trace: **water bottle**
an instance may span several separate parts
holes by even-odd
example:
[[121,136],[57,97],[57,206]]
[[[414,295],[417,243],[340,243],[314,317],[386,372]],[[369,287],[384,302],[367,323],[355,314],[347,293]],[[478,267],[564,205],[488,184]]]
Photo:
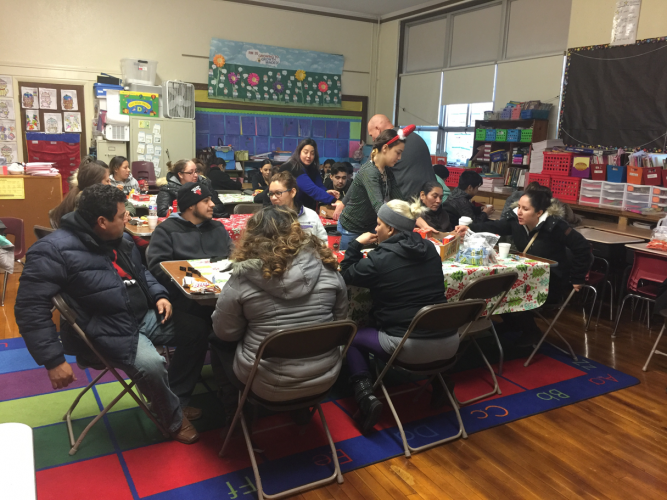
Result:
[[155,202],[149,202],[149,216],[157,216],[157,206]]

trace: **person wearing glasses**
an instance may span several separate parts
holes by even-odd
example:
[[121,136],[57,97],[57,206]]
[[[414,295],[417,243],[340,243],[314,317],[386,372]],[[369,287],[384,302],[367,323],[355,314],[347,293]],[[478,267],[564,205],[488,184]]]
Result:
[[[157,183],[160,188],[157,197],[157,213],[158,217],[167,217],[169,209],[177,198],[179,189],[186,183],[198,181],[197,167],[193,161],[185,159],[172,164],[172,162],[167,162],[167,166],[169,170],[165,178],[158,179]],[[212,191],[211,201],[215,204],[213,211],[213,218],[226,218],[230,215],[225,212],[225,208],[220,200],[216,191]]]
[[303,230],[314,235],[327,244],[328,240],[326,231],[317,213],[314,211],[304,206],[297,206],[295,202],[298,193],[297,182],[293,175],[287,171],[283,171],[273,176],[270,183],[269,188],[268,195],[272,205],[285,207],[290,209],[297,213],[298,220]]

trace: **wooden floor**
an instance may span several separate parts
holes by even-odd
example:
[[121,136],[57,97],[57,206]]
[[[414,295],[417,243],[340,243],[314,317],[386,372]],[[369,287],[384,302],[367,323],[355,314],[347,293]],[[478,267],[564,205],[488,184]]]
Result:
[[[465,440],[461,440],[415,455],[410,459],[400,457],[344,474],[345,482],[310,491],[294,498],[311,499],[400,499],[404,498],[465,499],[569,499],[592,498],[627,499],[667,499],[667,358],[656,357],[646,374],[641,369],[661,325],[655,324],[650,335],[644,325],[624,319],[617,339],[612,342],[610,320],[602,320],[599,329],[584,333],[581,311],[572,308],[563,314],[561,333],[566,333],[576,352],[639,378],[640,385],[477,433]],[[15,273],[10,279],[0,332],[0,338],[18,336],[13,311],[18,277]]]

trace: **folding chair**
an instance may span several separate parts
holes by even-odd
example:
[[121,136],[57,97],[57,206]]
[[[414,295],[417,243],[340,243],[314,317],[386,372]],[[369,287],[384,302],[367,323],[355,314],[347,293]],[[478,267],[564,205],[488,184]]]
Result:
[[[446,386],[441,373],[452,368],[458,360],[458,353],[454,358],[422,364],[410,364],[404,363],[397,359],[405,342],[416,329],[435,331],[441,331],[443,327],[457,329],[466,326],[459,338],[464,338],[473,322],[477,320],[486,308],[486,300],[468,300],[442,304],[438,304],[424,307],[418,311],[396,349],[382,371],[378,374],[373,389],[381,388],[397,424],[403,443],[405,456],[409,458],[414,453],[457,439],[462,436],[468,438],[460,414],[458,405],[450,391]],[[408,372],[437,378],[442,385],[455,412],[459,427],[458,433],[453,436],[416,448],[411,447],[408,443],[401,422],[383,381],[386,374],[392,366]]]
[[[6,226],[6,234],[15,236],[14,247],[14,261],[22,264],[21,259],[26,255],[26,249],[24,229],[24,223],[23,219],[11,217],[0,217],[0,221]],[[9,273],[4,273],[2,296],[0,306],[4,306],[6,292]]]
[[[667,259],[656,254],[645,252],[635,251],[633,265],[627,280],[627,290],[631,292],[624,297],[618,310],[615,327],[612,334],[612,338],[616,338],[616,334],[625,303],[630,298],[646,302],[649,306],[654,303],[657,296],[658,286],[664,282],[667,278]],[[650,309],[647,313],[647,325],[650,330]]]
[[239,203],[234,208],[234,214],[253,214],[261,210],[263,206],[262,204],[248,203]]
[[[613,287],[609,278],[610,264],[606,259],[593,255],[593,266],[597,269],[591,269],[586,277],[586,283],[584,287],[594,292],[594,297],[588,317],[585,330],[588,331],[591,320],[594,313],[595,304],[597,297],[597,288],[601,283],[602,287],[600,294],[600,301],[596,321],[596,328],[598,326],[602,308],[608,287],[610,295],[610,321],[613,321]],[[600,265],[595,266],[596,262]]]
[[660,355],[667,356],[667,353],[662,352],[657,350],[657,348],[667,325],[667,309],[657,312],[665,319],[661,330],[643,368],[643,371],[646,372],[649,364],[654,354],[658,354]]
[[[76,322],[76,316],[72,309],[67,305],[62,296],[58,294],[52,298],[52,302],[55,307],[97,358],[93,360],[86,359],[86,364],[83,368],[89,367],[100,371],[99,375],[83,390],[79,394],[63,418],[67,423],[68,432],[71,445],[70,455],[74,455],[77,451],[83,440],[91,428],[127,393],[136,401],[138,405],[160,430],[165,437],[169,437],[169,434],[163,425],[153,416],[144,403],[131,388],[136,384],[133,380],[128,384],[99,352]],[[71,418],[72,413],[83,396],[109,371],[113,374],[123,387],[121,393],[110,403],[89,423],[75,441]]]
[[476,299],[488,300],[498,296],[498,299],[487,312],[486,316],[477,320],[468,327],[468,333],[471,337],[471,341],[475,346],[482,357],[491,374],[494,385],[493,390],[489,393],[464,401],[456,401],[461,405],[472,403],[501,392],[495,373],[476,340],[474,334],[489,330],[492,332],[498,346],[500,354],[498,375],[502,375],[502,370],[504,355],[503,349],[492,321],[491,316],[499,306],[518,278],[518,273],[513,272],[493,275],[479,278],[470,282],[459,296],[459,300]]
[[[239,397],[238,407],[218,456],[223,456],[230,438],[239,419],[240,420],[256,482],[258,498],[276,499],[298,494],[309,489],[332,483],[335,479],[340,485],[344,482],[339,463],[336,448],[328,428],[320,403],[329,394],[330,386],[325,392],[306,396],[295,400],[275,402],[262,399],[253,393],[252,388],[261,360],[269,358],[303,359],[321,355],[343,345],[342,359],[357,332],[356,324],[349,320],[332,322],[276,331],[266,337],[259,347],[253,367]],[[247,399],[272,411],[288,411],[313,407],[317,409],[331,449],[335,468],[334,473],[329,477],[271,495],[264,493],[249,431],[241,411]]]

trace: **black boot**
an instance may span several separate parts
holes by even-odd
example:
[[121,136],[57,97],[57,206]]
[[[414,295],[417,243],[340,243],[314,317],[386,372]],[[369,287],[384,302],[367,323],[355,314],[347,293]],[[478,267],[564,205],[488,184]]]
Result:
[[355,399],[359,407],[361,414],[360,425],[361,423],[361,432],[365,433],[373,427],[379,420],[382,413],[383,405],[373,394],[373,385],[369,377],[364,377],[354,381],[354,386]]

